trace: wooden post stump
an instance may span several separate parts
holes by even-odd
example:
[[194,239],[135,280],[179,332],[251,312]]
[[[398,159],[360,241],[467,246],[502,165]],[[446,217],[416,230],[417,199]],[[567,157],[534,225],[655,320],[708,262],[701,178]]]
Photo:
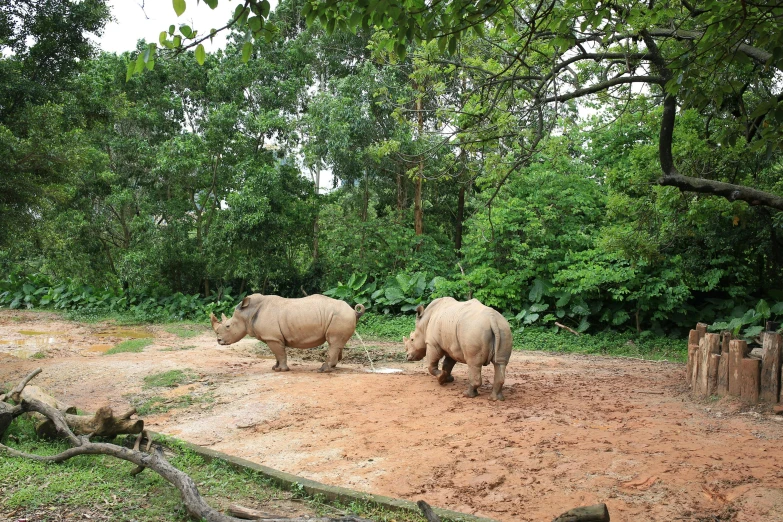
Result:
[[741,340],[731,340],[729,346],[729,383],[728,392],[730,396],[741,397],[741,368],[742,360],[748,352],[748,347],[746,342]]
[[741,398],[751,403],[757,403],[759,398],[759,385],[761,365],[761,360],[745,358],[741,362]]
[[720,354],[720,335],[712,333],[708,333],[700,340],[698,356],[697,382],[694,386],[695,394],[701,396],[707,396],[716,388],[717,382],[717,366],[715,367],[713,376],[716,380],[711,381],[710,370],[710,360],[711,354]]
[[729,345],[731,338],[731,333],[728,331],[723,331],[721,339],[721,357],[719,362],[716,391],[717,395],[724,396],[728,394],[729,378]]
[[719,365],[722,358],[722,354],[711,353],[709,356],[708,370],[707,397],[714,395],[717,391],[718,379]]
[[761,367],[760,386],[760,392],[759,396],[762,401],[773,403],[778,402],[780,393],[781,357],[781,352],[783,340],[780,334],[773,332],[767,332],[763,334],[763,344],[764,350]]
[[699,346],[698,341],[699,338],[697,330],[694,329],[689,331],[688,345],[687,347],[688,353],[686,369],[686,380],[689,387],[693,387],[693,368],[696,354]]

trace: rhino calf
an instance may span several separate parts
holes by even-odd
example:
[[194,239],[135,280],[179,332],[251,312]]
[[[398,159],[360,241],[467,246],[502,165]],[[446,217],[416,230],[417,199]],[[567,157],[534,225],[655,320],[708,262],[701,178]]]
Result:
[[[475,299],[465,302],[459,302],[450,297],[434,299],[425,309],[422,305],[417,308],[416,326],[410,337],[403,339],[409,361],[417,361],[427,357],[430,373],[438,378],[440,385],[454,380],[451,372],[457,361],[468,365],[469,381],[468,388],[464,394],[468,397],[476,397],[481,383],[481,367],[493,362],[495,371],[491,400],[505,400],[502,392],[505,376],[505,369],[510,357],[512,346],[512,335],[508,321],[498,312]],[[445,356],[443,370],[438,370],[438,362]]]
[[354,310],[347,303],[321,295],[313,295],[302,298],[287,298],[271,295],[253,294],[246,297],[236,308],[232,317],[228,319],[223,313],[221,322],[211,313],[212,326],[217,335],[217,342],[221,345],[230,345],[249,335],[266,343],[277,359],[273,371],[288,371],[286,347],[303,348],[311,348],[320,346],[327,341],[329,345],[327,358],[318,372],[330,372],[342,358],[342,352],[345,345],[354,333],[357,320],[364,312],[364,305],[358,304]]

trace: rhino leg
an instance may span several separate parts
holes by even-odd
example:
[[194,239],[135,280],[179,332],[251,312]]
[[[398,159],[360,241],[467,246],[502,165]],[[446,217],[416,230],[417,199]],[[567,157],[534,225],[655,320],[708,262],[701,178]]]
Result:
[[490,399],[494,401],[495,400],[503,401],[504,397],[502,393],[502,388],[504,384],[505,376],[505,369],[506,365],[502,364],[494,363],[495,372],[494,379],[493,388]]
[[450,357],[451,356],[446,355],[443,364],[442,371],[438,377],[439,384],[443,385],[454,381],[454,378],[451,374],[453,368],[456,363],[456,361]]
[[438,368],[440,360],[444,355],[443,350],[439,348],[432,345],[427,346],[426,356],[428,364],[428,372],[432,375],[438,377],[442,374],[441,370]]
[[271,342],[266,343],[275,356],[276,360],[276,364],[272,368],[273,370],[278,372],[289,371],[289,368],[287,364],[287,356],[284,344],[281,343]]
[[470,365],[468,368],[468,378],[469,382],[468,387],[464,394],[466,397],[473,398],[478,396],[478,389],[481,385],[481,366],[476,366]]
[[342,345],[338,344],[331,344],[330,342],[329,347],[327,354],[327,359],[318,371],[319,372],[331,372],[336,366],[339,361],[342,357],[342,353],[344,346],[344,342]]

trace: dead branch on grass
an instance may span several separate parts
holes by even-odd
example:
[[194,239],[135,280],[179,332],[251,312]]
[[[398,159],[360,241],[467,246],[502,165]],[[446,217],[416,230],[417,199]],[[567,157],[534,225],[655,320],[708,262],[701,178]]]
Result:
[[[63,413],[57,409],[37,399],[27,399],[21,396],[21,392],[29,381],[42,371],[38,369],[26,377],[11,393],[10,397],[20,399],[20,404],[13,408],[5,402],[0,403],[5,408],[0,411],[0,429],[2,425],[3,414],[9,415],[11,420],[25,412],[37,412],[46,417],[51,423],[56,434],[68,441],[72,447],[56,455],[44,456],[26,453],[0,444],[0,452],[15,457],[25,458],[41,462],[50,462],[59,463],[79,455],[107,455],[137,464],[136,474],[146,467],[157,473],[178,489],[188,513],[196,519],[211,522],[241,522],[243,519],[225,515],[210,507],[201,496],[195,483],[192,478],[169,463],[165,458],[159,445],[152,453],[139,451],[141,436],[137,438],[136,446],[132,449],[109,443],[95,443],[88,441],[92,434],[78,436],[71,431]],[[357,517],[331,518],[308,518],[307,522],[371,522]],[[302,522],[306,519],[277,518],[269,520],[273,522]]]

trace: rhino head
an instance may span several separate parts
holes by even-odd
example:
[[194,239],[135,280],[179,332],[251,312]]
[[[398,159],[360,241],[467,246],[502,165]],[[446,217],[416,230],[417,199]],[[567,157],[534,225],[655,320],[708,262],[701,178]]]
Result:
[[412,331],[409,338],[403,336],[403,340],[405,347],[408,361],[418,361],[424,358],[426,352],[426,348],[423,342],[419,343],[415,331]]
[[244,338],[247,333],[247,329],[244,317],[239,313],[240,309],[246,307],[249,299],[247,296],[235,311],[232,317],[228,319],[223,313],[220,322],[213,312],[210,317],[213,330],[217,335],[217,342],[221,345],[228,345],[233,344]]
[[409,338],[403,337],[403,341],[405,346],[408,361],[418,361],[424,358],[426,354],[426,348],[424,331],[420,326],[419,321],[424,310],[424,306],[419,306],[417,309],[416,330],[412,331]]

